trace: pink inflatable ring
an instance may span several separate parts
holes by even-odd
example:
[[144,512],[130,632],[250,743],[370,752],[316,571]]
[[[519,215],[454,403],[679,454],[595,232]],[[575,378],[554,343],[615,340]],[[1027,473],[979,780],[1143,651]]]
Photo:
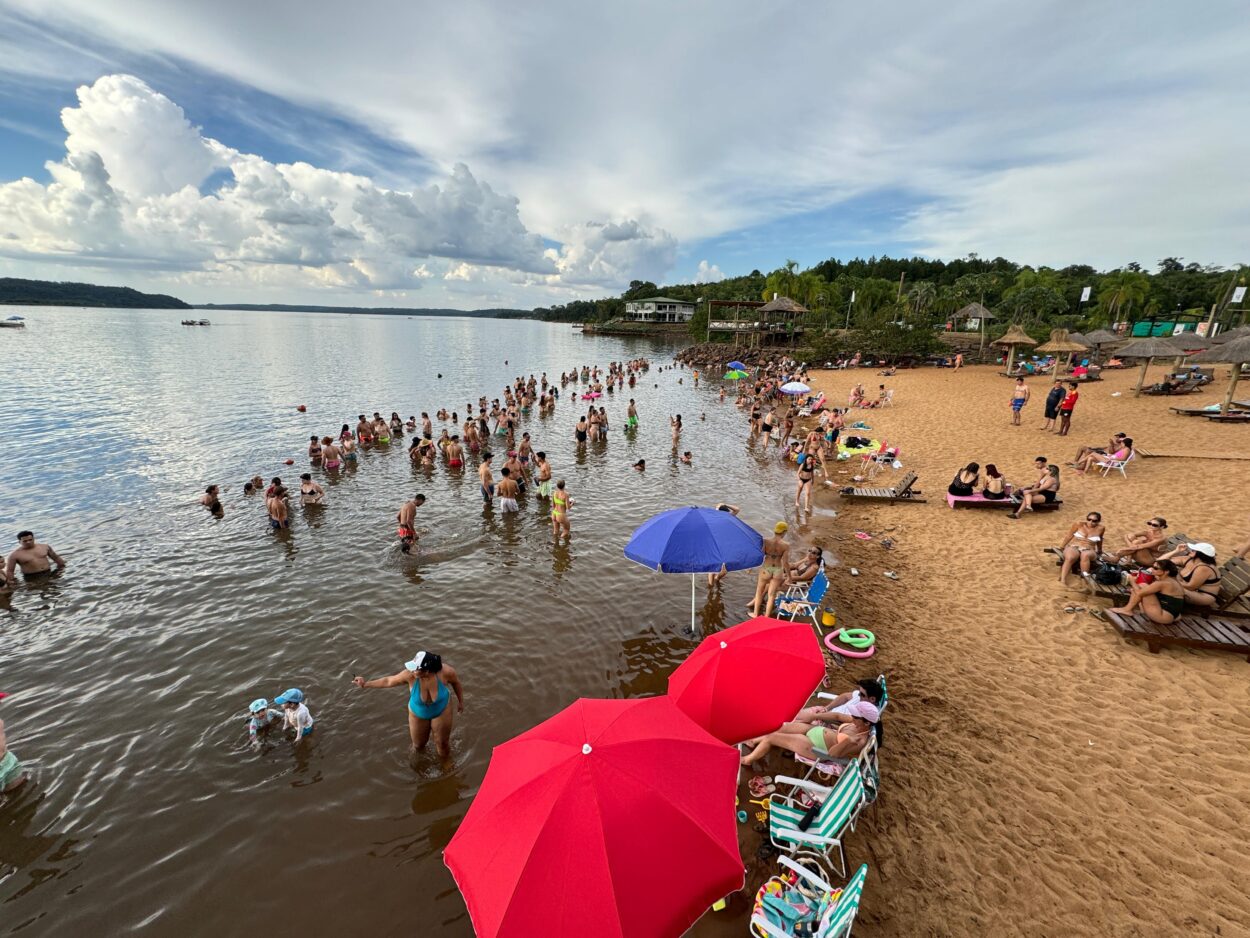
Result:
[[[825,646],[834,653],[848,658],[859,659],[866,659],[872,657],[875,653],[875,636],[866,630],[858,629],[838,629],[825,636],[824,641]],[[857,641],[868,640],[868,646],[863,649],[850,649],[834,643],[845,632],[847,637]]]

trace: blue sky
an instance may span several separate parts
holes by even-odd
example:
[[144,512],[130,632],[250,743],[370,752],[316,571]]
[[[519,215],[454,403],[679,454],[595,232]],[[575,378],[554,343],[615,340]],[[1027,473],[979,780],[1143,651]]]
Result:
[[241,0],[0,0],[0,274],[123,283],[205,301],[339,302],[444,306],[536,305],[615,292],[632,278],[681,283],[702,267],[726,274],[855,255],[1005,256],[1031,264],[1091,263],[1104,268],[1171,255],[1225,265],[1247,261],[1249,194],[1240,168],[1250,137],[1250,103],[1237,77],[1250,31],[1245,4],[1214,0],[1203,16],[1177,19],[1161,0],[1144,3],[1130,19],[1113,3],[1006,8],[986,0],[941,10],[910,0],[885,8],[695,2],[678,6],[640,0],[602,8],[558,0],[524,10],[492,0],[449,5],[361,0],[351,8],[310,0],[298,11]]

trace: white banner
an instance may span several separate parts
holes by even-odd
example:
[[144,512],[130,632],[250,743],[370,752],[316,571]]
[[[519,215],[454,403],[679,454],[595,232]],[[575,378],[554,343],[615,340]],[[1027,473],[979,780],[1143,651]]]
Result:
[[850,301],[852,304],[855,300],[856,296],[856,292],[857,291],[853,290],[850,297]]
[[1238,304],[1242,302],[1246,296],[1247,290],[1247,286],[1239,286],[1234,289],[1231,301],[1234,304]]
[[1083,288],[1080,300],[1082,303],[1090,301],[1092,287],[1087,286]]

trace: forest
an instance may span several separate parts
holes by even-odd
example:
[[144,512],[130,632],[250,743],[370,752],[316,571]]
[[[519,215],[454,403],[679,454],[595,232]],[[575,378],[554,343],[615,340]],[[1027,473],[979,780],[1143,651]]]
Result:
[[189,304],[171,296],[160,294],[146,294],[127,287],[102,286],[75,282],[58,282],[11,278],[0,278],[0,305],[180,309],[190,309]]

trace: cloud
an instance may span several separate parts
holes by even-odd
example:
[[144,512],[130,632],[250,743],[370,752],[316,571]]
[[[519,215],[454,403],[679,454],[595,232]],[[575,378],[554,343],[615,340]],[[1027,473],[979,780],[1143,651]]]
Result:
[[620,284],[635,279],[659,281],[676,261],[677,241],[670,233],[658,228],[646,228],[635,219],[605,223],[589,222],[567,228],[562,232],[564,244],[558,251],[549,249],[546,255],[556,264],[559,281],[569,284],[595,285],[604,286]]
[[[224,281],[241,278],[265,282],[254,268],[275,266],[317,270],[308,283],[341,288],[412,289],[434,276],[438,259],[454,262],[445,276],[467,280],[467,270],[494,266],[559,279],[560,268],[539,237],[521,222],[516,198],[497,193],[460,163],[436,183],[406,191],[382,188],[364,176],[321,169],[302,162],[283,164],[240,152],[202,134],[175,103],[131,75],[109,75],[78,89],[78,104],[61,112],[66,134],[64,159],[45,165],[52,180],[45,185],[28,178],[0,185],[0,252],[18,257],[95,265],[212,272]],[[629,252],[618,247],[648,236],[628,223],[598,227],[604,245],[594,249],[626,263]]]
[[700,260],[694,279],[694,283],[698,284],[718,282],[725,279],[726,276],[717,265],[711,264],[706,260]]

